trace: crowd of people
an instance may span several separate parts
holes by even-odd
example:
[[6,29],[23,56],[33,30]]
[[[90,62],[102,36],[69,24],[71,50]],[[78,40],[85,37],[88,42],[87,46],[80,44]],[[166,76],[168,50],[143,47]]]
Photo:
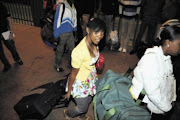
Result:
[[[75,108],[68,107],[64,112],[65,119],[69,120],[77,116],[79,120],[88,120],[92,118],[86,114],[93,97],[96,93],[96,86],[95,82],[98,80],[97,71],[95,65],[99,58],[102,45],[106,46],[106,45],[110,39],[109,34],[112,28],[112,22],[114,17],[120,14],[121,24],[121,29],[119,41],[120,45],[118,51],[126,53],[128,48],[128,42],[135,30],[136,20],[139,19],[142,21],[139,33],[138,34],[134,41],[133,49],[130,54],[136,53],[140,44],[141,40],[147,27],[148,29],[145,42],[147,49],[135,68],[131,86],[129,91],[134,99],[136,101],[139,96],[142,89],[144,88],[146,94],[143,100],[145,106],[152,114],[152,120],[160,119],[165,120],[167,116],[165,113],[169,112],[173,106],[173,102],[176,101],[176,94],[175,87],[176,82],[173,73],[173,67],[170,55],[171,56],[177,56],[180,52],[180,24],[177,19],[173,25],[163,25],[156,34],[157,25],[161,22],[163,8],[166,4],[165,0],[90,0],[56,0],[56,7],[54,19],[54,36],[56,40],[59,40],[55,54],[55,60],[54,67],[56,71],[61,72],[64,70],[61,66],[62,56],[64,52],[65,44],[68,48],[68,62],[67,67],[72,69],[66,88],[67,93],[64,97],[68,99],[72,96],[75,100],[76,106]],[[15,48],[13,38],[13,29],[11,26],[10,16],[1,2],[1,21],[7,24],[0,24],[1,35],[0,48],[0,58],[5,66],[3,72],[7,72],[11,66],[8,62],[4,54],[1,43],[2,40],[12,53],[14,59],[19,65],[23,64]],[[9,40],[5,40],[3,33],[7,31],[10,31],[8,35]],[[158,32],[159,37],[157,39],[158,45],[154,44],[155,36]],[[85,30],[82,30],[80,34],[78,26]],[[80,39],[77,45],[74,43]]]

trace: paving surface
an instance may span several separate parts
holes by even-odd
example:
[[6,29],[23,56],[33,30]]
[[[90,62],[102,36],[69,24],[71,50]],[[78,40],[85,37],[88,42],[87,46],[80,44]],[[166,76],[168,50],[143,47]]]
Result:
[[[0,72],[0,120],[19,120],[18,116],[13,107],[22,97],[30,94],[37,93],[42,93],[43,89],[32,91],[30,90],[40,85],[51,82],[55,82],[61,79],[64,75],[68,74],[71,70],[66,68],[67,58],[67,53],[63,57],[63,66],[65,71],[61,73],[56,72],[53,67],[55,55],[53,50],[45,45],[42,41],[40,35],[40,28],[36,27],[14,24],[15,40],[15,44],[20,55],[25,65],[20,66],[16,64],[13,60],[11,55],[9,51],[4,47],[5,52],[8,59],[12,66],[12,68],[6,73]],[[117,73],[124,73],[129,67],[134,65],[139,59],[134,55],[131,56],[127,53],[123,53],[110,51],[105,48],[102,52],[106,59],[105,64],[105,68],[103,72],[99,77],[99,78],[109,69],[110,69]],[[59,109],[55,109],[49,114],[45,120],[63,120],[63,108]],[[94,116],[93,113],[93,104],[91,104],[88,111],[88,115]],[[3,65],[0,61],[0,70],[3,70]],[[70,105],[72,108],[75,104],[71,101]]]

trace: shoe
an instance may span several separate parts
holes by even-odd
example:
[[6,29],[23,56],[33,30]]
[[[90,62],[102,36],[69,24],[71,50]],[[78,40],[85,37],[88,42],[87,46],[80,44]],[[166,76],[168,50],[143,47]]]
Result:
[[64,109],[64,119],[67,120],[71,120],[71,118],[67,113],[67,109]]
[[57,67],[59,68],[54,67],[57,72],[63,72],[65,70],[61,67]]
[[136,53],[136,50],[133,49],[132,52],[131,50],[129,54],[132,55]]
[[19,65],[23,65],[23,61],[20,59],[16,61]]
[[120,52],[121,52],[123,48],[121,47],[117,50]]
[[9,65],[5,66],[2,72],[7,72],[11,67],[10,63]]
[[127,51],[124,47],[122,51],[124,53],[126,53]]

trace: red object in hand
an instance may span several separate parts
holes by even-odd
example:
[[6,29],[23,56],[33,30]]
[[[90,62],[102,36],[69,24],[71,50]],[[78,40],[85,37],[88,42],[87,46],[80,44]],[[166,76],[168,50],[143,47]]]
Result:
[[103,54],[102,56],[101,52],[99,58],[97,61],[96,65],[95,66],[97,70],[102,70],[104,65],[105,58]]

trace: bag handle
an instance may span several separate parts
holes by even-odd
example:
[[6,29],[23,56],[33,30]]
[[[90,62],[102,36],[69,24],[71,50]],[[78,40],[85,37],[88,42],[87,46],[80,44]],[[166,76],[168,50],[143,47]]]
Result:
[[103,86],[98,93],[97,92],[93,99],[94,108],[94,112],[95,120],[98,120],[97,115],[96,106],[97,106],[96,102],[97,94],[105,90],[109,90],[111,88],[110,84],[106,84],[108,85]]
[[114,107],[109,110],[108,111],[105,115],[104,118],[104,120],[108,120],[113,116],[115,115],[116,111],[117,111],[115,107]]

